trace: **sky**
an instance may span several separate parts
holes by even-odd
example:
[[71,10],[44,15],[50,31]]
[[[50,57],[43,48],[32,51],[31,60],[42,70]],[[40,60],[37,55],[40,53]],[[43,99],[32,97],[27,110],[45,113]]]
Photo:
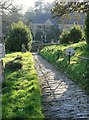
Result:
[[[14,4],[18,5],[22,5],[23,7],[23,12],[22,10],[23,13],[26,12],[26,11],[29,7],[34,6],[34,2],[38,1],[36,0],[14,0]],[[55,0],[45,0],[45,2],[53,2]]]

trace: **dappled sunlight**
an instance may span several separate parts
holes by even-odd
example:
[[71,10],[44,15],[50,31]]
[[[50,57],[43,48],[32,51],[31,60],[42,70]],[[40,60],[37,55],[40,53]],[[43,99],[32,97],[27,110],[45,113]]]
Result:
[[38,55],[34,55],[35,66],[39,77],[39,82],[41,85],[43,95],[43,99],[44,113],[47,116],[45,117],[53,118],[57,117],[58,118],[68,118],[68,119],[72,118],[77,119],[78,117],[82,118],[84,116],[86,118],[88,114],[87,107],[87,96],[83,90],[79,87],[72,81],[70,80],[68,76],[61,71],[57,69],[48,62],[46,61]]
[[[59,69],[61,69],[61,70],[66,72],[76,83],[76,84],[80,84],[78,85],[82,86],[82,88],[88,91],[87,83],[86,72],[87,71],[86,68],[87,60],[85,60],[85,58],[88,54],[87,50],[86,49],[86,42],[83,41],[78,43],[67,45],[61,44],[54,46],[56,45],[52,45],[44,47],[40,52],[40,56],[41,55],[48,61],[53,64]],[[72,57],[71,55],[70,62],[69,64],[69,58],[67,55],[66,57],[65,50],[68,48],[71,47],[74,49],[75,53]]]
[[[43,115],[41,109],[41,104],[40,89],[37,80],[38,79],[35,69],[34,71],[33,63],[31,59],[32,59],[32,57],[31,53],[23,53],[25,54],[20,53],[20,54],[22,57],[21,61],[23,65],[22,69],[18,71],[19,70],[12,72],[7,68],[6,67],[5,75],[5,79],[3,85],[3,112],[3,118],[11,118],[9,119],[16,118],[26,118],[28,119],[38,117],[36,118],[41,117],[43,118]],[[15,59],[18,53],[13,54],[9,55],[10,59],[13,55],[14,56],[13,59]],[[8,62],[8,60],[6,61],[6,57],[5,59],[5,63],[6,62]]]

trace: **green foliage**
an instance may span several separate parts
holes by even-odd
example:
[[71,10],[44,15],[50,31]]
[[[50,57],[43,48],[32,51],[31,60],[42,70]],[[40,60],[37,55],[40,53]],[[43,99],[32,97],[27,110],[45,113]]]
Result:
[[85,21],[85,35],[87,44],[89,44],[89,12],[87,12],[87,15]]
[[31,33],[29,29],[23,22],[19,21],[18,23],[14,23],[12,24],[7,36],[5,43],[6,45],[6,49],[10,51],[21,51],[21,47],[23,43],[28,51],[29,50],[31,46],[32,38],[32,37]]
[[70,32],[69,37],[70,35],[70,42],[75,43],[76,43],[82,40],[83,34],[83,32],[80,26],[79,25],[75,25],[71,28]]
[[[80,59],[77,57],[76,56],[78,56],[87,57],[89,53],[88,52],[86,49],[86,42],[81,42],[77,43],[69,45],[63,45],[65,44],[57,45],[52,45],[44,47],[40,52],[41,55],[50,62],[55,65],[60,69],[67,73],[70,77],[71,79],[75,81],[76,84],[78,84],[89,93],[89,62],[88,62],[85,60]],[[71,57],[70,64],[69,64],[68,60],[68,56],[65,55],[65,50],[70,47],[73,47],[75,51],[75,56],[74,56]],[[58,53],[59,51],[59,55]]]
[[57,42],[59,38],[60,32],[61,31],[57,28],[53,27],[51,27],[51,29],[46,31],[46,42],[51,43],[53,40],[53,42]]
[[41,31],[37,31],[35,35],[35,38],[33,38],[37,41],[42,41],[44,36],[43,37],[43,32]]
[[46,35],[46,39],[48,43],[51,43],[52,40],[55,40],[55,33],[51,30],[49,31],[48,31]]
[[[35,119],[39,119],[44,117],[42,113],[41,99],[41,95],[40,88],[38,84],[38,77],[34,68],[34,66],[31,53],[27,52],[23,54],[24,53],[17,52],[16,53],[8,54],[7,53],[6,58],[2,59],[4,60],[4,64],[8,64],[7,63],[14,60],[20,62],[22,65],[22,69],[21,69],[14,71],[7,67],[6,68],[4,74],[5,74],[5,78],[2,86],[4,89],[2,90],[3,94],[2,99],[2,119],[5,120],[7,119],[12,120],[13,118],[17,120],[18,119],[23,120],[28,119],[26,120],[31,120],[35,118]],[[21,58],[22,59],[19,59],[20,57],[16,57],[20,54]]]
[[83,36],[83,32],[80,26],[79,25],[75,25],[72,27],[71,28],[69,32],[65,31],[64,30],[60,37],[60,43],[76,43],[82,40],[84,35]]
[[55,3],[53,8],[52,11],[55,15],[56,16],[58,17],[62,16],[60,17],[67,15],[69,13],[70,13],[74,11],[81,12],[81,11],[84,12],[84,13],[89,11],[89,1],[84,2],[86,1],[79,2],[64,2],[64,0],[63,1],[63,2],[58,1],[56,2]]
[[60,37],[60,43],[63,43],[68,44],[69,42],[69,38],[70,40],[69,36],[69,32],[65,31],[63,31]]

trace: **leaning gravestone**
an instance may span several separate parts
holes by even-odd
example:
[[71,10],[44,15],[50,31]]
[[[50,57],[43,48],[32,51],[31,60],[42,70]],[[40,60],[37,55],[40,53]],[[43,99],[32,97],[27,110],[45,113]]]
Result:
[[75,53],[74,49],[72,47],[68,47],[70,48],[67,48],[65,52],[66,52],[66,56],[67,55],[73,56]]
[[0,44],[0,84],[2,84],[3,76],[3,63],[2,58],[5,57],[5,49],[3,44],[1,42]]
[[5,56],[5,48],[3,44],[1,42],[0,45],[0,58],[6,57]]
[[0,58],[0,85],[2,82],[3,77],[2,74],[2,60]]

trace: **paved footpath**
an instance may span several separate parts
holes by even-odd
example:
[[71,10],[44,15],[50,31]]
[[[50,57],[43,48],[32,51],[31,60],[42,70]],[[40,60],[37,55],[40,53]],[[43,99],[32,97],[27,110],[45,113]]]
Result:
[[50,120],[57,120],[55,119],[62,120],[89,120],[89,104],[88,99],[89,101],[89,96],[87,96],[83,90],[79,87],[63,73],[55,68],[55,67],[45,60],[40,56],[36,54],[33,54],[33,58],[35,63],[35,67],[37,71],[39,78],[39,82],[41,86],[43,95],[42,104],[44,108],[44,113],[47,118],[50,118]]

